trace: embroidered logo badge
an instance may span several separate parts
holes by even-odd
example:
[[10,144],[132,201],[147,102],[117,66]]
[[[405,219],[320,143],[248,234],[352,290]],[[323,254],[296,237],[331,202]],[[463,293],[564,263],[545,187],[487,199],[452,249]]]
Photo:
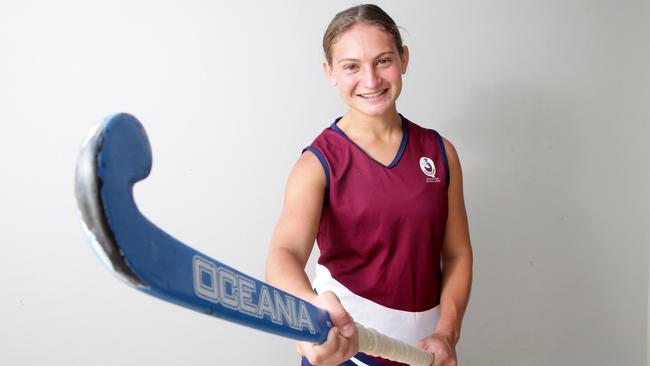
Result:
[[441,180],[435,176],[436,174],[436,169],[432,159],[431,159],[427,157],[421,157],[419,163],[420,163],[420,167],[423,173],[427,176],[426,181],[427,182],[438,182]]

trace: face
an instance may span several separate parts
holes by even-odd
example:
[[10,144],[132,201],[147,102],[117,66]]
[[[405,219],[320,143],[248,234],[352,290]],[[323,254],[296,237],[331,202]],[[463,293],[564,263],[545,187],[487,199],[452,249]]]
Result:
[[358,23],[339,36],[338,40],[332,45],[332,63],[331,67],[326,60],[323,64],[324,71],[333,85],[337,86],[342,97],[349,106],[355,111],[371,117],[379,117],[395,111],[395,103],[400,94],[402,86],[401,76],[406,72],[408,61],[408,50],[404,45],[404,56],[400,57],[393,38],[390,34],[377,27],[363,23]]

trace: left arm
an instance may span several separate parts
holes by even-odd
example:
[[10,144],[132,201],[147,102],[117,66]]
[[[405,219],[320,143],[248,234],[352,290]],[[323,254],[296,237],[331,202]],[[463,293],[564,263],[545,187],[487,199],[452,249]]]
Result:
[[462,320],[469,300],[472,278],[473,255],[469,235],[468,223],[463,194],[462,172],[460,162],[454,146],[448,141],[444,139],[450,173],[450,184],[448,194],[448,217],[442,251],[442,267],[443,275],[440,305],[440,317],[436,329],[432,335],[420,341],[419,346],[429,351],[436,353],[436,360],[434,365],[456,365],[455,347],[460,337]]

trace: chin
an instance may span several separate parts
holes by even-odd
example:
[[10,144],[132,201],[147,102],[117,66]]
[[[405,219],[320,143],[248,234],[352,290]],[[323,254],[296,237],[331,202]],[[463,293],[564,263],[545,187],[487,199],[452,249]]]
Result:
[[379,117],[386,114],[387,113],[392,110],[391,106],[384,106],[372,108],[369,108],[365,106],[358,106],[355,108],[358,112],[371,117]]

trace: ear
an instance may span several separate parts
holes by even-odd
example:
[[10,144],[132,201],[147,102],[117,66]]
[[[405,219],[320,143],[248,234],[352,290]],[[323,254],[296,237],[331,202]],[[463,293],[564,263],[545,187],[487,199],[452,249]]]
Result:
[[327,60],[324,60],[322,66],[323,70],[326,76],[329,80],[332,85],[336,87],[337,83],[335,76],[333,75],[333,71]]
[[402,66],[402,71],[401,69],[402,74],[405,74],[406,72],[409,60],[409,51],[408,47],[404,45],[403,47]]

